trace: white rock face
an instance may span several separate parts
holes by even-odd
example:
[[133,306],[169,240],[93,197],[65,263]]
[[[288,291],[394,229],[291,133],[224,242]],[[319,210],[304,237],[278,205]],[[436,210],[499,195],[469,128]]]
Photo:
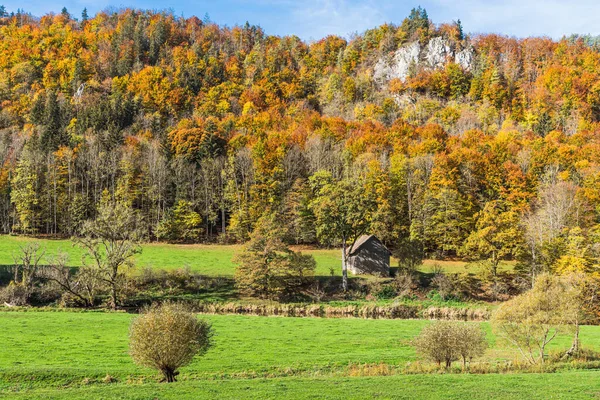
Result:
[[456,53],[454,51],[447,40],[441,37],[435,37],[430,40],[426,46],[422,49],[418,42],[414,42],[400,48],[395,52],[391,58],[383,57],[378,60],[374,68],[373,79],[380,84],[384,84],[393,79],[405,80],[409,73],[411,66],[421,68],[434,69],[443,68],[449,60],[452,60],[466,70],[471,70],[474,59],[474,52],[472,47],[468,47]]
[[374,68],[374,79],[379,82],[383,83],[395,78],[405,80],[408,75],[411,65],[418,65],[421,51],[420,46],[418,42],[414,42],[397,50],[391,60],[385,60],[384,58],[380,58]]
[[473,64],[474,54],[472,47],[468,47],[457,53],[456,52],[455,59],[455,63],[459,65],[464,69],[468,71],[471,70]]
[[426,50],[425,54],[426,66],[432,69],[443,68],[446,63],[447,59],[452,55],[452,51],[447,41],[441,37],[435,37],[429,41]]

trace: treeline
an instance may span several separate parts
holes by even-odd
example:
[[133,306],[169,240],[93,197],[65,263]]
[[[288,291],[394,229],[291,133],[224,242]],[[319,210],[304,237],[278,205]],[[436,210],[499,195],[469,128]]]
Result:
[[[262,215],[276,215],[288,243],[337,243],[315,217],[315,204],[328,185],[339,186],[365,202],[368,230],[404,254],[420,253],[420,257],[468,257],[488,260],[494,273],[500,260],[520,258],[531,272],[549,268],[589,268],[595,264],[600,204],[600,124],[600,54],[590,37],[576,37],[555,41],[545,38],[516,39],[495,35],[466,36],[460,23],[434,25],[419,7],[399,25],[384,25],[347,40],[333,35],[310,44],[292,36],[268,36],[257,26],[220,27],[207,19],[177,17],[170,13],[133,10],[108,11],[75,20],[67,10],[37,19],[21,11],[13,15],[3,9],[0,21],[0,231],[33,234],[79,235],[84,221],[94,217],[103,194],[135,208],[144,219],[146,238],[171,241],[245,241]],[[453,50],[473,48],[473,65],[466,69],[449,60],[443,68],[433,69],[416,64],[405,81],[376,82],[373,78],[374,63],[414,40],[423,44],[442,36]]]

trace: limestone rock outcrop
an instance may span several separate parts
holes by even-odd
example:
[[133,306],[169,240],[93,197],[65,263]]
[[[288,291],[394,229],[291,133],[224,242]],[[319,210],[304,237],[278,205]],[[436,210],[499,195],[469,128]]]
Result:
[[421,68],[432,69],[443,68],[449,61],[453,61],[464,69],[469,70],[472,68],[474,60],[474,53],[473,48],[469,46],[459,51],[455,51],[448,40],[438,36],[431,39],[426,46],[422,46],[416,41],[403,46],[390,55],[380,58],[377,62],[374,68],[373,79],[380,84],[384,84],[393,79],[405,80],[410,73],[411,69],[417,69]]

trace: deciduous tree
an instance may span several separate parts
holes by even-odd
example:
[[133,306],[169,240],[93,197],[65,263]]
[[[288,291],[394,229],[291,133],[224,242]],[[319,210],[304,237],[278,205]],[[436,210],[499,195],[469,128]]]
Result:
[[291,251],[282,241],[284,229],[276,220],[274,216],[265,215],[259,220],[244,249],[236,258],[238,265],[235,274],[236,285],[244,294],[272,299],[277,299],[283,296],[295,295],[313,281],[316,264],[312,255],[305,255]]
[[373,214],[375,212],[376,204],[372,193],[368,193],[365,189],[364,183],[359,179],[347,179],[335,182],[329,173],[323,171],[312,176],[310,181],[314,194],[314,199],[310,205],[316,218],[317,236],[323,240],[340,241],[342,246],[342,264],[343,290],[346,291],[348,287],[347,274],[347,259],[348,249],[352,247],[360,236],[366,233],[370,227]]
[[139,244],[143,237],[144,228],[140,217],[137,212],[125,203],[111,199],[108,193],[104,193],[103,198],[97,211],[97,217],[93,220],[89,220],[83,225],[82,232],[84,236],[76,239],[77,244],[86,251],[83,261],[86,267],[93,268],[97,271],[97,276],[109,287],[110,299],[110,306],[115,310],[119,304],[119,294],[125,278],[123,268],[133,265],[133,256],[141,252],[141,248]]
[[580,304],[577,300],[577,293],[558,277],[544,274],[537,277],[535,284],[531,290],[504,303],[493,313],[492,324],[498,333],[519,350],[524,359],[532,364],[545,361],[547,345],[561,332],[566,332],[572,329],[580,310]]
[[477,214],[477,222],[475,226],[475,230],[471,232],[464,245],[463,253],[470,258],[477,260],[483,260],[487,262],[491,273],[494,279],[496,278],[500,261],[515,257],[522,248],[522,233],[520,229],[519,215],[499,201],[491,201],[486,204],[481,212]]

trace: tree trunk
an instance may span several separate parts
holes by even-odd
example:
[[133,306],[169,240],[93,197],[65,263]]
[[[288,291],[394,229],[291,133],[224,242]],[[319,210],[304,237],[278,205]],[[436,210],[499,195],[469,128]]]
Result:
[[116,282],[112,282],[111,285],[111,305],[113,310],[116,310],[117,308],[117,291]]
[[224,237],[226,234],[226,222],[225,207],[221,208],[221,214],[222,232],[221,232]]
[[[540,361],[543,366],[545,362],[545,352],[546,342],[545,342],[540,346]],[[547,333],[543,339],[545,341],[546,339],[547,335]]]
[[571,348],[564,354],[563,358],[567,358],[572,356],[578,353],[580,344],[579,335],[580,330],[579,321],[576,321],[575,326],[575,332]]
[[169,368],[166,368],[160,371],[164,374],[164,381],[168,382],[169,383],[176,382],[176,377],[178,374],[179,373]]
[[348,288],[348,284],[347,263],[347,248],[345,235],[342,239],[343,242],[342,247],[342,287],[344,292],[346,292]]
[[496,256],[496,252],[494,250],[492,253],[492,272],[494,280],[496,280],[499,261]]
[[572,348],[574,353],[577,353],[579,350],[580,343],[579,336],[580,328],[579,321],[576,322],[576,323],[574,339],[573,338]]
[[537,266],[537,256],[536,252],[535,245],[532,245],[531,251],[532,255],[531,275],[531,287],[533,288],[536,276]]

